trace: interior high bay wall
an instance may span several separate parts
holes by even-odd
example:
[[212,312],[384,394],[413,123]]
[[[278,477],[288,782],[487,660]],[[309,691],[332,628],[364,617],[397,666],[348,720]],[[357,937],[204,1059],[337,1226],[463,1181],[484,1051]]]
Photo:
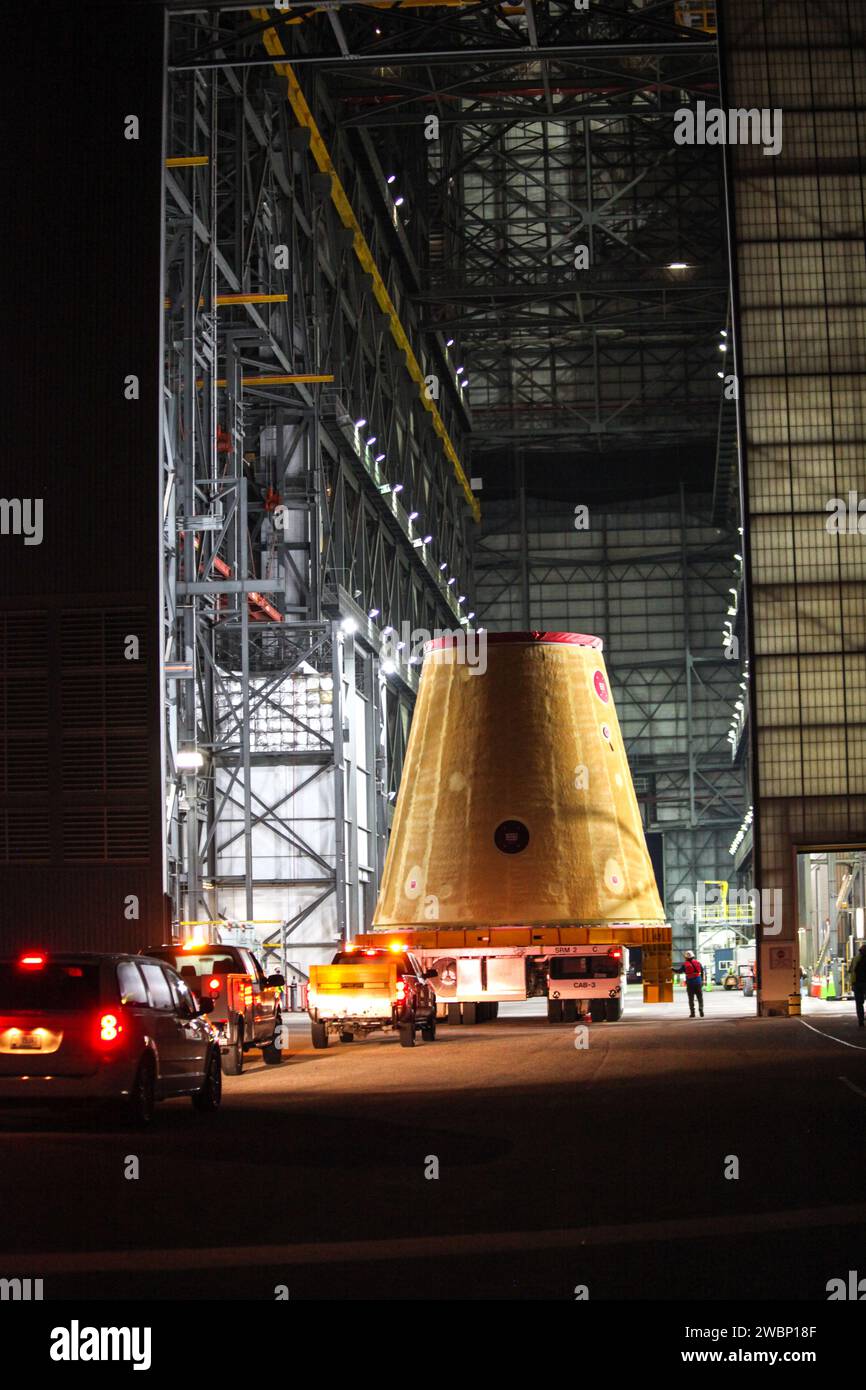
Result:
[[[165,250],[163,453],[166,866],[176,931],[224,921],[251,924],[258,939],[277,949],[285,932],[288,959],[303,968],[343,934],[364,928],[372,917],[389,814],[398,781],[419,665],[410,640],[398,648],[394,636],[466,626],[472,590],[468,522],[476,506],[460,463],[464,419],[458,392],[446,386],[434,399],[424,388],[430,374],[445,377],[437,345],[421,342],[405,283],[413,271],[384,216],[385,176],[370,147],[334,130],[326,94],[313,75],[300,91],[292,70],[266,58],[267,27],[259,23],[235,49],[251,66],[221,63],[220,26],[215,12],[170,16],[165,129]],[[389,627],[393,658],[386,676],[379,654]]]

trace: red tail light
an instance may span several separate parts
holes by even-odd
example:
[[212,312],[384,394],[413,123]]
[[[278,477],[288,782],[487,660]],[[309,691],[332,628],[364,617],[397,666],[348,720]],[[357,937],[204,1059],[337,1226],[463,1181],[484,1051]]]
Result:
[[18,963],[20,968],[34,970],[43,968],[46,963],[47,958],[45,952],[33,951],[19,957]]
[[617,959],[622,959],[622,952],[621,948],[615,947],[609,949],[608,953],[609,957]]
[[222,980],[217,976],[211,976],[207,982],[207,988],[212,994],[216,994],[220,992],[222,987]]
[[119,1012],[106,1012],[101,1015],[99,1022],[99,1042],[104,1043],[116,1043],[120,1041],[123,1030],[122,1018]]

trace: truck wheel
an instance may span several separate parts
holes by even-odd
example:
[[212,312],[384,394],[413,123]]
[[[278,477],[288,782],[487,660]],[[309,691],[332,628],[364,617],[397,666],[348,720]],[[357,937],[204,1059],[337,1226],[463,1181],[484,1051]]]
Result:
[[492,1021],[498,1018],[499,1010],[499,1001],[494,1001],[489,1004],[490,1012],[490,1017]]
[[463,1023],[469,1025],[474,1025],[479,1021],[478,1016],[478,1007],[476,1001],[468,1001],[463,1003],[462,1008],[462,1015]]
[[461,1004],[448,1002],[447,1007],[447,1019],[450,1025],[459,1024],[462,1022]]
[[425,1024],[422,1025],[422,1035],[425,1042],[431,1042],[435,1041],[436,1035],[436,1017],[434,1012]]
[[620,1020],[622,1016],[622,1003],[621,999],[610,999],[605,1002],[605,1014],[607,1021],[615,1022]]
[[355,1036],[352,1032],[346,1031],[342,1031],[340,1034],[340,1039],[341,1043],[353,1043],[355,1040]]
[[317,1021],[311,1021],[311,1028],[312,1044],[315,1049],[325,1049],[328,1045],[328,1034],[326,1026],[322,1023]]
[[234,1041],[222,1055],[222,1069],[225,1074],[232,1075],[240,1075],[243,1070],[244,1062],[243,1039],[243,1029],[239,1027]]
[[275,1025],[272,1039],[270,1043],[262,1045],[261,1050],[263,1059],[266,1065],[274,1066],[280,1064],[283,1059],[281,1050],[277,1044],[281,1029],[281,1025],[279,1020]]
[[578,1005],[577,1000],[562,1000],[562,1015],[563,1021],[569,1023],[576,1022]]
[[206,1070],[202,1086],[199,1091],[194,1092],[191,1098],[193,1107],[196,1111],[205,1113],[216,1111],[219,1107],[221,1099],[221,1069],[219,1053],[215,1050],[208,1059]]
[[591,1000],[589,1005],[590,1009],[590,1016],[593,1022],[600,1022],[605,1020],[607,1016],[606,1011],[606,1005],[607,1001],[601,1000]]
[[400,1045],[403,1047],[415,1047],[415,1029],[414,1020],[407,1023],[402,1023],[398,1026]]
[[548,997],[547,1006],[547,1016],[548,1022],[554,1024],[562,1022],[562,1017],[563,1013],[561,1000],[553,1000]]

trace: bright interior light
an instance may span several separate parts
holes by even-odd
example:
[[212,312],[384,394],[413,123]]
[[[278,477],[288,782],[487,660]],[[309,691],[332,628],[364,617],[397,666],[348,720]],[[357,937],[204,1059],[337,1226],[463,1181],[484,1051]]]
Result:
[[401,482],[393,486],[392,491],[396,494],[398,494],[404,490],[404,486]]
[[394,183],[396,179],[396,175],[392,174],[387,176],[386,182],[390,185]]
[[451,348],[454,344],[454,339],[449,337],[446,341],[446,347]]
[[386,675],[394,675],[397,671],[397,667],[393,660],[388,659],[381,663],[381,671]]
[[349,616],[343,619],[340,625],[342,631],[346,633],[354,633],[357,629],[357,623],[355,619]]
[[361,417],[355,421],[355,428],[359,429],[366,425],[367,421],[365,417]]
[[427,535],[423,537],[423,542],[425,545],[430,543],[432,540],[432,535]]
[[204,764],[204,759],[201,753],[194,747],[182,748],[177,752],[176,765],[179,770],[185,770],[194,771],[200,769]]
[[377,608],[372,608],[368,613],[369,618],[375,618],[379,616],[380,610]]
[[403,196],[401,195],[394,200],[395,207],[399,207],[402,206],[405,200]]
[[412,511],[408,514],[408,518],[411,522],[419,517],[419,513],[416,511]]
[[679,261],[675,261],[668,264],[667,268],[670,270],[683,270],[689,268],[687,263]]

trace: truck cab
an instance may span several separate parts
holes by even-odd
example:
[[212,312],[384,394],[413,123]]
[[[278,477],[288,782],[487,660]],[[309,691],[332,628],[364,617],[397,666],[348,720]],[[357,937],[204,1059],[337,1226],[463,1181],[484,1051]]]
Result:
[[554,954],[549,958],[548,981],[548,1021],[553,1022],[571,1021],[588,1015],[593,1022],[618,1021],[622,1015],[624,992],[624,949],[618,945],[597,944],[568,949],[567,953]]
[[211,999],[213,1006],[210,1021],[219,1041],[223,1071],[230,1075],[242,1073],[246,1052],[251,1048],[260,1047],[265,1064],[276,1065],[282,1060],[280,1041],[281,1021],[281,994],[286,982],[280,973],[265,977],[262,967],[253,952],[247,948],[223,943],[188,942],[148,948],[141,954],[164,960],[170,964],[198,997]]

